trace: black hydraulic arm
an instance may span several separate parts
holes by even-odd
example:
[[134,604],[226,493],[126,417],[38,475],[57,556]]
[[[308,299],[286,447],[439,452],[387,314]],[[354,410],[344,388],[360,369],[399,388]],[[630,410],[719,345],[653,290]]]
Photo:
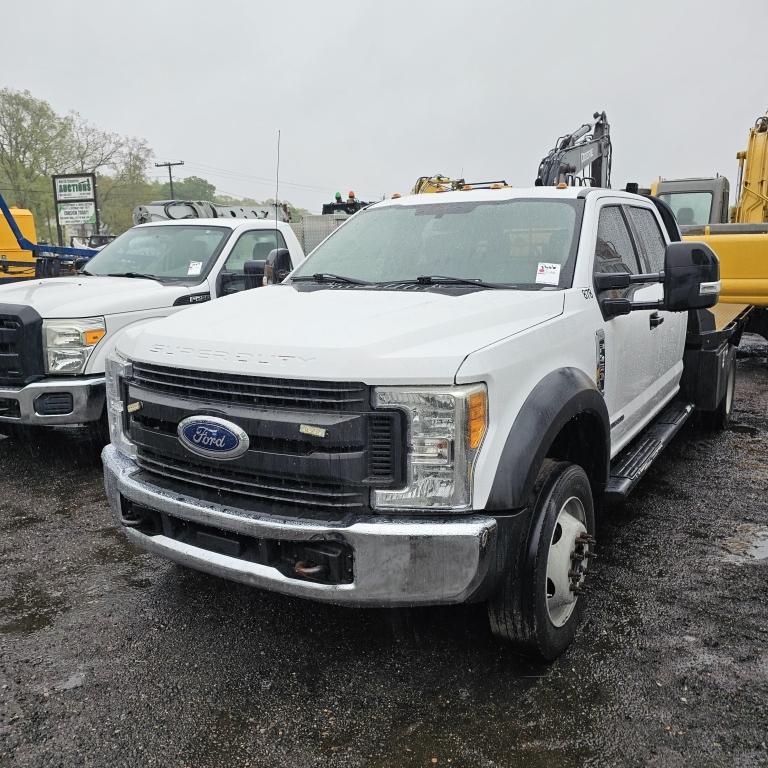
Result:
[[611,152],[610,128],[605,112],[594,112],[594,125],[587,123],[575,131],[559,138],[555,146],[540,163],[536,182],[536,186],[553,186],[560,183],[573,183],[610,188]]

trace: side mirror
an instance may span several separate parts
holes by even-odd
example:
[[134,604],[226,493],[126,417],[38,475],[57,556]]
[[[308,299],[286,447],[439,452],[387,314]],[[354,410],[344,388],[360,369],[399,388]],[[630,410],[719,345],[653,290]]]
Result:
[[243,266],[244,278],[244,289],[248,290],[259,287],[263,285],[266,266],[266,260],[251,260],[245,262]]
[[289,250],[284,248],[271,250],[267,258],[264,274],[264,284],[276,284],[282,282],[292,269],[292,264]]
[[710,247],[703,243],[683,241],[670,243],[666,249],[664,275],[664,310],[676,312],[713,307],[719,301],[720,285],[719,260]]

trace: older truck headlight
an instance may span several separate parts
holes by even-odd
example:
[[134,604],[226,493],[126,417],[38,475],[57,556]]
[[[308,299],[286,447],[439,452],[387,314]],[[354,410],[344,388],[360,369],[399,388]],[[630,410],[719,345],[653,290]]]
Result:
[[376,407],[388,409],[396,408],[405,411],[408,421],[407,487],[396,490],[375,490],[373,496],[373,506],[378,509],[419,510],[423,509],[460,511],[470,509],[472,502],[472,484],[474,464],[486,432],[488,421],[487,390],[484,384],[431,388],[380,387],[375,390]]
[[72,375],[82,374],[94,348],[106,334],[105,321],[103,317],[94,317],[90,318],[43,320],[43,336],[46,364],[47,374]]
[[125,382],[132,376],[132,367],[130,362],[115,349],[107,357],[105,366],[107,411],[111,443],[129,458],[136,458],[136,445],[129,440],[126,432],[127,424],[127,414],[124,400],[125,388]]

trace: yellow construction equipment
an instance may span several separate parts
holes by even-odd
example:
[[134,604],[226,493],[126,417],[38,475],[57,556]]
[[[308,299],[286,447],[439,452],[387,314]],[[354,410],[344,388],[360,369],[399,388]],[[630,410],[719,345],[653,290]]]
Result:
[[738,200],[731,213],[731,219],[733,223],[745,224],[764,223],[768,222],[768,113],[756,120],[754,127],[750,129],[747,150],[736,154],[739,164],[737,188]]
[[[4,217],[0,215],[0,283],[35,277],[35,256],[31,250],[25,250],[21,248],[17,239],[9,224]],[[25,239],[33,243],[37,242],[34,218],[31,211],[11,206],[10,213]]]
[[413,194],[430,193],[437,193],[453,191],[481,189],[498,189],[511,186],[505,180],[478,182],[467,182],[463,179],[452,179],[441,174],[430,176],[418,177],[412,191]]
[[[707,178],[670,180],[661,178],[651,186],[651,192],[669,204],[674,211],[684,239],[706,242],[719,256],[722,286],[720,304],[741,305],[745,312],[749,307],[768,308],[768,114],[757,119],[750,131],[747,149],[737,153],[739,168],[736,203],[729,213],[728,203],[729,187],[727,179],[721,176]],[[768,311],[752,312],[752,324],[759,323],[758,332],[768,334]]]

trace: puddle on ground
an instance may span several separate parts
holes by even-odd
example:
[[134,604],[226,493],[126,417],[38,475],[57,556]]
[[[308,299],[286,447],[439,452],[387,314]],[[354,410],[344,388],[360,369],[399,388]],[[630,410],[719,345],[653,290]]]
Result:
[[20,511],[11,513],[10,518],[6,521],[0,524],[0,530],[8,532],[14,532],[34,525],[37,523],[44,522],[42,518]]
[[0,598],[0,634],[30,633],[48,627],[59,614],[66,610],[65,600],[59,595],[52,594],[36,587],[27,586],[23,581],[17,580],[13,593],[8,598]]
[[723,542],[724,547],[728,553],[725,558],[731,562],[742,562],[746,560],[768,560],[768,527],[751,524],[742,524],[737,527],[736,534]]
[[734,432],[748,435],[752,437],[758,437],[761,431],[757,428],[742,424],[736,423],[732,423],[727,427],[727,431]]

